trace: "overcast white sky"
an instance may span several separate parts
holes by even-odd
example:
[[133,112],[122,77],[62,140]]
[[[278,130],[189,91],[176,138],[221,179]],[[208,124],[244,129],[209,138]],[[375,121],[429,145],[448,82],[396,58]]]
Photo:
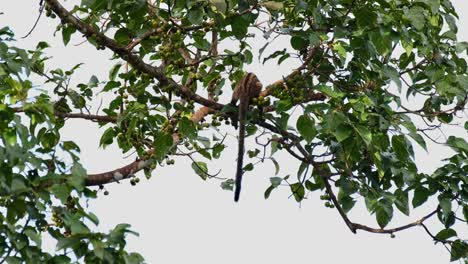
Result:
[[[290,197],[287,189],[274,192],[269,200],[264,200],[263,193],[269,184],[268,177],[273,176],[274,168],[268,163],[244,177],[243,191],[240,203],[234,204],[232,192],[223,191],[219,186],[220,182],[215,180],[204,182],[192,172],[189,160],[176,159],[176,165],[156,170],[148,182],[143,176],[139,185],[133,187],[127,182],[106,186],[111,194],[90,202],[90,207],[100,218],[102,230],[106,230],[122,222],[131,224],[133,230],[140,233],[140,237],[129,237],[129,248],[142,254],[149,263],[273,263],[358,263],[362,264],[427,263],[448,263],[449,255],[443,246],[435,245],[423,230],[417,227],[396,234],[396,238],[392,239],[386,235],[371,234],[360,231],[355,235],[350,232],[336,211],[325,207],[318,197],[321,193],[314,193],[300,206]],[[82,40],[74,37],[67,48],[62,46],[60,32],[53,38],[53,32],[58,22],[43,17],[34,33],[26,39],[18,38],[28,32],[38,13],[38,1],[16,0],[18,1],[4,1],[0,5],[0,28],[7,24],[13,28],[22,47],[33,47],[37,41],[46,39],[51,45],[49,52],[53,57],[49,68],[70,68],[77,63],[84,62],[82,69],[73,77],[76,82],[86,82],[93,73],[105,81],[110,65],[109,52],[99,52],[87,43],[76,46]],[[72,121],[64,130],[64,140],[72,139],[82,148],[82,162],[90,173],[107,171],[129,163],[132,159],[125,159],[117,148],[111,147],[104,150],[98,148],[99,132],[96,125],[86,121]],[[235,157],[236,149],[231,138],[229,147],[220,160],[211,165],[212,172],[222,168],[222,176],[233,177],[235,170]],[[435,146],[430,146],[430,155],[418,155],[419,163],[426,172],[431,172],[447,152]],[[263,83],[269,83],[277,79],[284,70],[273,66],[261,67],[257,64],[249,68],[258,74]],[[463,1],[453,1],[460,15],[459,28],[459,40],[468,40],[468,12]],[[349,213],[353,221],[377,227],[374,216],[369,216],[362,204]],[[409,218],[396,214],[390,227],[416,220],[433,208],[427,207],[413,211]],[[295,174],[297,168],[289,158],[280,158],[282,168],[280,175]],[[431,228],[438,220],[432,219],[428,223]],[[466,230],[466,225],[458,228]]]

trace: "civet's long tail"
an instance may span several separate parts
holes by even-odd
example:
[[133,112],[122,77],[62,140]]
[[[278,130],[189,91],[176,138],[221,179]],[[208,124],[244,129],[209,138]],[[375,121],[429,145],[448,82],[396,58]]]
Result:
[[237,167],[235,181],[235,191],[234,200],[236,203],[239,199],[241,190],[241,186],[243,171],[243,159],[245,148],[244,144],[245,134],[246,112],[248,108],[248,101],[241,99],[240,102],[238,112],[239,129],[238,148]]

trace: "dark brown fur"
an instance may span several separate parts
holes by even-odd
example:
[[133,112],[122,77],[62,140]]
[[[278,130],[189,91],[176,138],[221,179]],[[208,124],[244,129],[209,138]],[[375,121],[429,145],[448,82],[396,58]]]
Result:
[[[238,154],[237,161],[236,175],[235,182],[235,193],[234,200],[237,202],[240,196],[241,186],[243,171],[243,157],[245,149],[244,143],[245,135],[245,128],[246,118],[250,100],[259,96],[262,88],[262,85],[255,74],[251,73],[247,73],[239,82],[234,90],[231,102],[232,105],[235,105],[237,101],[240,101],[238,111],[238,120],[234,120],[235,123],[239,122]],[[233,124],[236,126],[238,124]]]

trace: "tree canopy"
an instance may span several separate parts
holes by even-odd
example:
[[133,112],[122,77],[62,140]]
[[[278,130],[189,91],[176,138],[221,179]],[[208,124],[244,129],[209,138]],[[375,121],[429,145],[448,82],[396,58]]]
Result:
[[[253,99],[248,118],[248,158],[243,171],[255,175],[257,163],[268,162],[277,170],[270,178],[271,185],[263,194],[266,200],[277,188],[288,188],[296,201],[301,204],[310,192],[319,192],[325,206],[335,209],[351,232],[363,231],[391,235],[410,228],[423,228],[434,242],[444,245],[450,252],[450,261],[468,261],[468,244],[454,224],[466,227],[468,219],[468,125],[466,111],[468,97],[467,42],[457,41],[457,13],[449,0],[301,0],[269,1],[241,0],[83,0],[67,9],[60,0],[41,0],[38,18],[55,22],[66,46],[73,35],[82,36],[89,46],[112,51],[114,63],[107,76],[95,76],[76,85],[70,81],[76,69],[87,66],[79,64],[70,69],[48,68],[47,36],[32,50],[19,49],[14,33],[6,26],[0,31],[0,263],[70,263],[80,261],[92,263],[143,263],[141,254],[125,251],[126,235],[135,234],[128,224],[120,224],[108,233],[97,232],[98,218],[83,205],[101,195],[107,195],[105,184],[127,181],[137,185],[141,173],[149,178],[158,167],[174,165],[174,156],[184,156],[192,160],[193,172],[203,180],[219,180],[222,189],[232,190],[234,181],[209,169],[226,150],[225,138],[237,108],[228,104],[232,88],[245,75],[247,66],[253,62],[299,65],[283,76],[278,75],[277,81],[263,84],[264,89],[259,97]],[[117,144],[124,155],[137,153],[136,160],[107,172],[89,174],[80,161],[80,145],[61,139],[61,131],[69,120],[76,118],[98,123],[102,128],[100,147]],[[451,149],[451,153],[433,173],[421,172],[422,165],[415,162],[415,148],[427,149],[427,144],[437,144]],[[412,209],[423,205],[432,198],[438,202],[432,211],[403,226],[388,228],[395,210],[409,216]],[[364,203],[369,213],[375,215],[377,225],[354,222],[347,214],[359,202]],[[274,157],[279,152],[287,153],[300,164],[296,169],[284,165]],[[56,251],[50,253],[41,245],[44,234],[56,240]],[[95,104],[99,93],[111,99],[95,112],[88,107]],[[424,221],[435,217],[440,221],[439,230],[429,230]],[[446,135],[454,125],[462,129],[464,136]],[[287,39],[287,45],[277,45],[282,37]]]

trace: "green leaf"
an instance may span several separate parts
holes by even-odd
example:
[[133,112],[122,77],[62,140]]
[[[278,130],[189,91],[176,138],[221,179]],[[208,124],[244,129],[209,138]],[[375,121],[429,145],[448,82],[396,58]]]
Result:
[[444,217],[448,217],[451,212],[452,214],[452,208],[451,199],[449,198],[439,198],[439,205],[442,210]]
[[74,234],[86,234],[90,232],[90,231],[87,226],[78,219],[73,218],[71,219],[70,220],[70,229],[73,235]]
[[273,156],[278,150],[278,144],[279,144],[277,139],[279,139],[275,136],[272,136],[271,147],[270,156]]
[[99,144],[100,147],[104,147],[104,148],[109,145],[113,143],[113,139],[115,135],[114,129],[111,127],[110,127],[106,129],[101,137]]
[[78,145],[72,141],[64,141],[62,142],[63,146],[63,149],[69,151],[73,151],[80,152],[80,149]]
[[292,193],[294,197],[297,202],[301,202],[304,198],[305,192],[304,186],[300,183],[299,182],[297,183],[291,184],[290,187]]
[[288,123],[290,116],[289,114],[285,113],[280,113],[280,117],[278,118],[277,116],[275,119],[276,122],[278,127],[285,130],[288,129]]
[[283,180],[283,178],[277,177],[271,177],[270,179],[271,185],[275,187],[275,188],[279,186]]
[[122,64],[120,63],[118,63],[114,65],[111,69],[109,73],[109,78],[111,81],[115,81],[115,80],[120,68],[121,68]]
[[253,125],[250,124],[246,125],[246,130],[247,136],[249,136],[254,135],[257,131],[258,129],[256,125]]
[[316,129],[315,128],[315,123],[313,119],[312,119],[307,115],[303,115],[298,118],[298,119],[296,123],[296,126],[299,132],[304,139],[308,142],[312,141],[315,137],[317,133]]
[[427,189],[421,186],[420,186],[415,189],[413,198],[412,203],[413,207],[416,208],[421,205],[425,203],[428,199],[430,193],[429,192]]
[[289,99],[284,99],[286,100],[281,100],[277,101],[274,103],[276,107],[276,112],[278,113],[287,111],[292,108],[293,104],[291,100]]
[[345,213],[348,213],[354,206],[356,202],[352,197],[348,196],[344,196],[339,198],[339,203],[340,203],[342,208]]
[[367,127],[360,125],[354,125],[355,129],[358,133],[365,143],[367,146],[371,145],[372,141],[372,135],[370,131],[369,131]]
[[441,240],[442,241],[447,240],[447,239],[452,237],[457,236],[457,234],[455,230],[448,228],[450,229],[444,229],[437,233],[437,235],[435,236],[437,240]]
[[48,263],[52,263],[56,264],[60,263],[61,264],[67,264],[71,263],[71,259],[68,257],[64,255],[57,255],[53,257],[48,261]]
[[190,22],[191,23],[195,25],[201,24],[201,23],[203,20],[204,12],[203,8],[199,7],[194,7],[189,10],[187,14],[187,18]]
[[416,141],[423,149],[427,151],[427,146],[424,138],[419,134],[414,132],[410,132],[409,135],[412,139]]
[[153,144],[155,148],[155,152],[157,159],[161,159],[164,158],[167,153],[171,148],[173,144],[173,140],[172,135],[162,132],[156,134],[156,136]]
[[253,55],[251,51],[249,50],[245,50],[243,56],[244,54],[244,62],[248,64],[251,64],[253,60]]
[[454,136],[450,136],[447,141],[447,145],[454,149],[456,151],[462,151],[466,153],[464,154],[468,154],[468,144],[465,139],[456,137]]
[[340,142],[341,142],[348,138],[348,137],[352,135],[353,130],[351,129],[353,128],[346,124],[344,124],[342,123],[337,126],[335,132],[334,130],[334,134],[339,143]]
[[408,216],[409,216],[409,203],[408,192],[402,191],[401,189],[397,189],[394,194],[395,196],[395,200],[394,202],[397,208],[404,214]]
[[195,139],[197,135],[197,132],[196,127],[194,122],[186,117],[182,117],[179,121],[179,131],[183,136],[191,139]]
[[193,39],[194,39],[194,46],[199,49],[206,51],[208,51],[210,49],[211,45],[206,39],[200,36],[196,35]]
[[424,27],[426,22],[425,17],[425,11],[422,7],[418,6],[414,6],[408,10],[408,9],[404,11],[404,15],[406,19],[408,19],[416,30],[422,30]]
[[42,244],[42,240],[40,234],[36,232],[33,228],[28,228],[24,230],[24,234],[28,236],[31,240],[35,242],[38,247],[40,248]]
[[226,190],[233,191],[234,187],[234,185],[235,181],[233,179],[230,179],[226,180],[220,183],[222,184],[220,185],[223,190]]
[[87,218],[97,226],[99,224],[99,220],[97,216],[93,213],[92,212],[88,212],[86,215],[86,219]]
[[273,163],[275,167],[275,174],[276,176],[279,172],[280,168],[279,163],[275,160],[277,159],[271,158],[270,159]]
[[131,225],[122,223],[123,224],[119,224],[109,233],[108,238],[110,243],[115,243],[122,244],[124,241],[124,237],[126,233],[132,234],[136,236],[139,236],[139,234],[129,229]]
[[51,149],[58,144],[58,143],[60,139],[60,134],[57,133],[53,131],[46,131],[45,133],[40,136],[37,137],[41,139],[40,140],[41,144],[47,149]]
[[264,199],[268,199],[270,197],[271,193],[275,188],[276,187],[270,186],[269,186],[264,193]]
[[392,43],[390,37],[384,33],[377,31],[372,32],[372,30],[370,34],[370,38],[375,47],[375,48],[379,55],[384,55],[384,56],[388,55],[392,47]]
[[72,190],[71,189],[68,185],[63,185],[57,184],[53,186],[52,186],[51,190],[55,197],[59,199],[61,202],[65,204],[67,201],[68,197],[69,197]]
[[345,94],[339,91],[333,90],[330,86],[322,85],[316,85],[318,86],[314,86],[314,89],[321,92],[327,96],[332,98],[339,99],[343,97],[344,95]]
[[133,33],[126,28],[120,28],[115,32],[114,37],[114,39],[117,43],[122,44],[126,44],[130,42],[131,40],[131,34]]
[[252,163],[249,163],[243,167],[243,171],[245,172],[246,171],[251,171],[255,168],[254,167]]
[[307,180],[305,183],[305,185],[306,189],[310,191],[314,191],[317,190],[322,189],[322,185],[317,183],[312,183],[311,181]]
[[12,146],[16,145],[17,141],[17,137],[15,129],[9,128],[4,131],[2,135],[3,138],[6,142],[8,144],[11,146]]
[[14,256],[9,256],[5,258],[7,264],[21,264],[25,262],[20,258],[15,256]]
[[417,0],[417,2],[421,2],[426,4],[427,5],[431,8],[431,12],[434,14],[436,14],[438,11],[440,7],[440,0]]
[[461,240],[456,240],[452,243],[451,248],[451,256],[450,261],[455,261],[462,258],[468,258],[468,244],[465,242]]
[[26,203],[24,200],[16,199],[17,200],[12,200],[12,202],[7,205],[7,219],[8,223],[12,224],[16,222],[19,218],[20,219],[25,216],[26,210]]
[[71,171],[71,175],[72,176],[68,177],[68,182],[75,188],[80,191],[84,190],[85,185],[85,181],[87,177],[87,175],[86,171],[82,166],[80,163],[75,162],[72,167]]
[[67,26],[62,29],[62,34],[63,42],[65,46],[69,43],[71,36],[75,31],[76,33],[76,28],[72,26]]
[[197,136],[197,141],[202,144],[205,148],[209,148],[210,146],[210,139],[206,137],[201,136]]
[[320,35],[317,34],[313,32],[311,32],[308,39],[311,46],[315,46],[321,43],[321,40]]
[[216,8],[219,12],[224,13],[227,11],[227,5],[225,0],[209,0],[212,5],[216,7]]
[[386,65],[385,65],[383,69],[383,74],[395,83],[400,91],[401,91],[401,85],[402,85],[399,72],[394,68],[390,66]]
[[392,137],[392,147],[395,152],[396,155],[400,161],[406,162],[408,159],[409,155],[407,145],[407,141],[406,141],[404,136],[402,135],[396,135]]
[[299,36],[293,36],[290,41],[291,42],[291,46],[296,50],[301,50],[305,48],[308,44],[308,40],[305,39]]
[[93,239],[92,238],[91,242],[93,246],[93,251],[94,253],[99,259],[103,259],[104,257],[104,244],[101,240]]
[[[264,194],[264,198],[267,199],[268,199],[272,191],[278,187],[282,183],[283,179],[284,178],[276,177],[271,177],[270,180],[271,184],[266,190]],[[288,176],[284,177],[287,178]]]
[[191,168],[192,166],[192,168],[198,176],[199,176],[204,180],[205,180],[209,177],[208,172],[207,164],[204,162],[192,162]]
[[343,43],[339,43],[339,42],[333,45],[333,50],[338,53],[339,56],[343,59],[345,59],[347,55],[347,52],[344,46],[343,47]]
[[300,181],[302,178],[302,176],[304,172],[310,165],[308,163],[302,162],[301,163],[298,170],[297,175],[298,180]]
[[393,210],[392,203],[387,200],[383,199],[376,203],[375,205],[376,219],[380,227],[383,228],[390,222],[393,216]]
[[223,144],[218,143],[217,145],[216,143],[212,150],[212,154],[213,158],[218,159],[220,156],[222,152],[225,148],[225,145]]
[[136,253],[131,253],[129,254],[124,256],[125,264],[140,264],[145,263],[144,259],[140,254]]
[[230,25],[231,25],[234,36],[238,39],[244,39],[248,32],[249,22],[241,16],[235,16],[232,20]]
[[64,237],[58,239],[58,244],[57,242],[56,249],[57,251],[68,248],[71,248],[80,243],[80,239],[77,237]]

